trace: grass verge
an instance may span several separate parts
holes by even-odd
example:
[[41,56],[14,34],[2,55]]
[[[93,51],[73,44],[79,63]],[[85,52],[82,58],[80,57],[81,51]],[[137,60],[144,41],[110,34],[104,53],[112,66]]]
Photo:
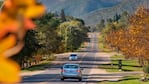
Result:
[[34,65],[28,68],[22,69],[22,71],[32,71],[43,70],[49,67],[51,63],[51,61],[45,61],[47,60],[43,61],[36,65]]
[[112,50],[106,46],[105,42],[104,44],[104,39],[102,35],[100,35],[98,41],[99,39],[99,48],[101,52],[112,52]]
[[119,72],[118,65],[118,60],[121,59],[122,61],[122,71],[142,71],[142,67],[140,66],[137,59],[132,59],[126,60],[123,55],[115,55],[111,57],[111,64],[104,64],[99,66],[99,68],[106,69],[106,71],[111,72]]
[[98,84],[149,84],[149,81],[145,82],[144,82],[140,80],[140,76],[128,76],[124,77],[121,81],[115,82],[108,82],[110,81],[105,82],[101,82]]
[[43,60],[45,61],[42,61],[38,64],[32,66],[24,69],[21,70],[23,71],[32,71],[43,70],[49,67],[50,67],[51,63],[51,61],[55,60],[56,58],[56,56],[52,55],[50,56],[45,59]]

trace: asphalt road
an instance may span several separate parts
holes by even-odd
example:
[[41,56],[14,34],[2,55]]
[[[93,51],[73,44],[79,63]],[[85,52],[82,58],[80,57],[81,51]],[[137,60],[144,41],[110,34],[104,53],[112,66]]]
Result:
[[[98,69],[98,66],[101,64],[105,63],[109,63],[109,56],[104,53],[100,53],[98,47],[98,33],[90,33],[89,35],[90,41],[87,45],[86,48],[82,49],[82,51],[80,52],[74,52],[72,53],[76,53],[80,56],[79,57],[78,61],[69,61],[68,58],[70,53],[66,53],[60,54],[57,55],[57,59],[54,61],[52,65],[47,68],[44,72],[36,74],[36,75],[29,76],[23,77],[23,80],[21,84],[97,84],[98,82],[99,81],[93,79],[97,79],[96,77],[97,73],[104,73],[104,70]],[[66,79],[65,81],[61,81],[60,78],[60,67],[65,63],[78,63],[80,64],[83,69],[84,67],[83,74],[83,79],[81,82],[77,82],[79,81],[75,79]]]

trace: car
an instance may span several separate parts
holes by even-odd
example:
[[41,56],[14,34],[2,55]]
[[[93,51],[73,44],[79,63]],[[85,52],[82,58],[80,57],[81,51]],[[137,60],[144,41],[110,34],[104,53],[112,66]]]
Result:
[[77,54],[70,54],[69,59],[69,60],[73,60],[71,61],[76,60],[78,59],[78,58]]
[[84,69],[80,68],[80,65],[78,64],[64,64],[61,68],[61,80],[63,81],[65,79],[79,79],[77,80],[82,81],[82,70]]

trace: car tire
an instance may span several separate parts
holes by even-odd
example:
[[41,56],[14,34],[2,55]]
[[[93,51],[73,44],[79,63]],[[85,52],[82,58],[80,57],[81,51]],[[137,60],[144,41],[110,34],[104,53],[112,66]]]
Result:
[[64,81],[64,78],[61,78],[61,81]]
[[77,80],[82,81],[82,78],[80,78]]

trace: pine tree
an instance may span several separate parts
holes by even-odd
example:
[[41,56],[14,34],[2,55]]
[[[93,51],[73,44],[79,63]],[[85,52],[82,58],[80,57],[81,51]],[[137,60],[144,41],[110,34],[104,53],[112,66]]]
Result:
[[66,20],[64,9],[62,9],[61,12],[61,18],[62,22],[65,22]]

